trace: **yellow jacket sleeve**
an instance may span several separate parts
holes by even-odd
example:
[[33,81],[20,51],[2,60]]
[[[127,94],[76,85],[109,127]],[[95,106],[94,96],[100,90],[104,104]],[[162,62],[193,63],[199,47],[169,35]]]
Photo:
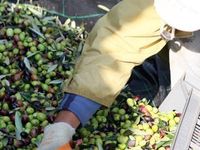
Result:
[[74,74],[72,78],[65,82],[64,89],[65,92],[77,94],[88,98],[106,106],[110,106],[125,85],[131,74],[133,67],[139,65],[147,58],[159,52],[163,48],[166,43],[165,41],[161,39],[159,32],[161,21],[154,8],[153,4],[153,0],[123,0],[112,8],[110,12],[98,20],[98,21],[90,33],[83,48],[83,52],[76,65]]

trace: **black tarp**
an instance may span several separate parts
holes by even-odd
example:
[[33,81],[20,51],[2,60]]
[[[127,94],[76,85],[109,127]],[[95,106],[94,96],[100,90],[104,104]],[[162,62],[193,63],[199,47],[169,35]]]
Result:
[[[111,8],[121,0],[33,0],[31,1],[35,4],[38,4],[43,7],[55,13],[56,15],[61,16],[61,20],[65,20],[68,16],[72,17],[77,23],[79,26],[82,22],[88,31],[90,31],[93,26],[98,19],[99,18],[104,14],[107,12],[103,10],[98,7],[98,5],[101,5]],[[30,0],[20,0],[20,3],[25,3],[23,2],[29,3]],[[10,0],[8,1],[16,3],[17,0]]]

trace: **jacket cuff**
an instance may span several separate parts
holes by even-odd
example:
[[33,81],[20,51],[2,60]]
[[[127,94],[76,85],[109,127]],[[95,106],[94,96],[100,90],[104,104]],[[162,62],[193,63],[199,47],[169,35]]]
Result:
[[101,106],[101,104],[95,102],[89,99],[78,95],[72,94],[66,93],[68,94],[65,94],[60,106],[59,110],[67,110],[73,112],[79,119],[81,123],[81,125],[85,125],[93,115]]

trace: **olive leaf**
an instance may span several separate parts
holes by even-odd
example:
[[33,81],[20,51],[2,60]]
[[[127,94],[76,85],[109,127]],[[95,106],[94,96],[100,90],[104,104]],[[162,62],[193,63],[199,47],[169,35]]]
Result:
[[8,9],[10,12],[14,12],[14,10],[16,6],[13,2],[10,6],[10,8]]
[[79,55],[83,52],[82,51],[84,44],[84,42],[83,41],[79,43],[81,44],[78,45],[78,48],[76,52],[76,57],[81,56]]
[[72,28],[76,28],[76,24],[75,21],[71,21],[71,23],[70,27]]
[[1,142],[4,144],[2,145],[7,145],[8,141],[8,138],[3,138]]
[[160,141],[160,142],[156,144],[156,148],[159,149],[157,148],[168,146],[171,144],[172,140],[162,140],[164,141]]
[[27,69],[32,72],[33,71],[30,64],[29,59],[26,57],[24,57],[24,63]]
[[8,65],[10,64],[10,60],[9,57],[6,57],[4,61],[5,64]]
[[24,99],[30,102],[31,97],[31,93],[27,93],[21,92],[20,93]]
[[38,35],[44,39],[45,39],[44,35],[38,30],[37,30],[33,28],[29,27],[30,31],[31,30]]
[[[62,32],[59,30],[60,36],[59,40],[65,39],[65,38]],[[57,41],[57,40],[56,39],[56,41]]]
[[101,144],[98,142],[97,141],[98,150],[103,150],[102,144]]
[[[35,25],[40,26],[42,26],[41,22],[36,18],[34,18],[34,21]],[[38,29],[39,29],[39,28],[38,27]]]
[[4,79],[3,82],[5,82],[5,85],[9,87],[10,87],[10,82],[8,80]]
[[55,41],[57,43],[58,43],[64,39],[65,38],[61,36],[63,36],[61,32],[59,30],[60,34],[60,38],[59,36]]
[[43,38],[45,38],[43,34],[41,32],[39,27],[38,26],[38,25],[42,25],[39,21],[39,20],[35,18],[34,20],[33,17],[27,16],[23,16],[26,17],[30,20],[32,27],[33,28],[29,27],[30,31],[31,30],[36,34]]
[[37,139],[32,142],[36,145],[37,145],[37,147],[40,145],[41,141],[39,138],[35,138]]
[[165,131],[165,133],[166,133],[168,138],[170,139],[174,139],[175,135],[175,134],[176,133],[172,132]]
[[99,5],[101,4],[97,5],[98,7],[99,8],[107,12],[111,11],[110,10],[109,8],[103,5]]
[[138,125],[140,122],[140,116],[138,116],[135,121],[134,124]]
[[32,52],[34,53],[30,52],[31,53],[27,56],[28,58],[33,56],[38,53],[40,53],[38,51],[36,52]]
[[137,129],[130,128],[129,130],[130,130],[134,133],[132,134],[139,135],[150,135],[144,131]]
[[50,82],[48,83],[51,84],[60,84],[64,81],[60,79],[56,79],[58,80],[53,80]]
[[48,17],[44,17],[42,20],[42,21],[44,25],[50,23],[54,23],[52,21],[56,19],[54,16],[46,16]]
[[10,76],[12,74],[6,74],[4,75],[0,75],[0,80],[6,77],[6,76]]
[[16,138],[19,140],[21,140],[21,135],[20,135],[23,130],[23,126],[22,125],[20,113],[17,111],[16,110],[15,117],[15,124]]
[[132,131],[130,130],[126,130],[123,134],[126,136],[132,135]]
[[62,64],[64,64],[66,60],[66,59],[65,55],[64,57],[63,55]]
[[48,50],[49,50],[53,52],[58,51],[54,48],[56,47],[50,46],[49,45]]
[[131,135],[129,137],[130,140],[135,140],[135,137]]
[[68,27],[69,27],[69,22],[70,24],[71,20],[69,17],[64,23],[63,26]]
[[43,14],[43,12],[41,8],[40,11],[35,9],[31,7],[28,7],[29,10],[36,16],[40,18],[42,18]]
[[62,26],[62,22],[60,20],[58,16],[56,17],[55,18],[56,24],[60,26]]
[[112,140],[113,141],[117,140],[117,137],[114,135],[112,136],[105,137],[105,141]]
[[49,66],[48,71],[47,69],[47,73],[49,73],[56,69],[58,65],[56,63],[55,65]]
[[47,111],[51,111],[57,109],[54,107],[46,107],[45,110]]
[[31,23],[35,22],[34,21],[33,17],[32,16],[24,15],[26,14],[20,16],[22,16],[23,17],[29,20],[30,20]]
[[0,75],[0,80],[7,76],[8,75]]
[[4,44],[8,42],[7,41],[6,39],[1,39],[0,42],[0,44]]
[[56,56],[61,56],[65,53],[63,52],[58,52],[57,51]]

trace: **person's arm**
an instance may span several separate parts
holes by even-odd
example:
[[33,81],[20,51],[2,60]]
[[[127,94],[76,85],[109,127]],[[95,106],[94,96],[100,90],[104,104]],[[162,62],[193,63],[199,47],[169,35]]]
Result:
[[128,80],[134,67],[143,63],[145,59],[157,53],[165,46],[166,42],[160,37],[160,27],[162,23],[153,6],[153,0],[122,0],[119,4],[112,8],[110,12],[100,19],[98,21],[90,33],[84,46],[82,55],[76,64],[75,70],[71,79],[66,81],[64,89],[65,92],[72,93],[86,97],[99,103],[106,106],[110,106],[123,88]]

